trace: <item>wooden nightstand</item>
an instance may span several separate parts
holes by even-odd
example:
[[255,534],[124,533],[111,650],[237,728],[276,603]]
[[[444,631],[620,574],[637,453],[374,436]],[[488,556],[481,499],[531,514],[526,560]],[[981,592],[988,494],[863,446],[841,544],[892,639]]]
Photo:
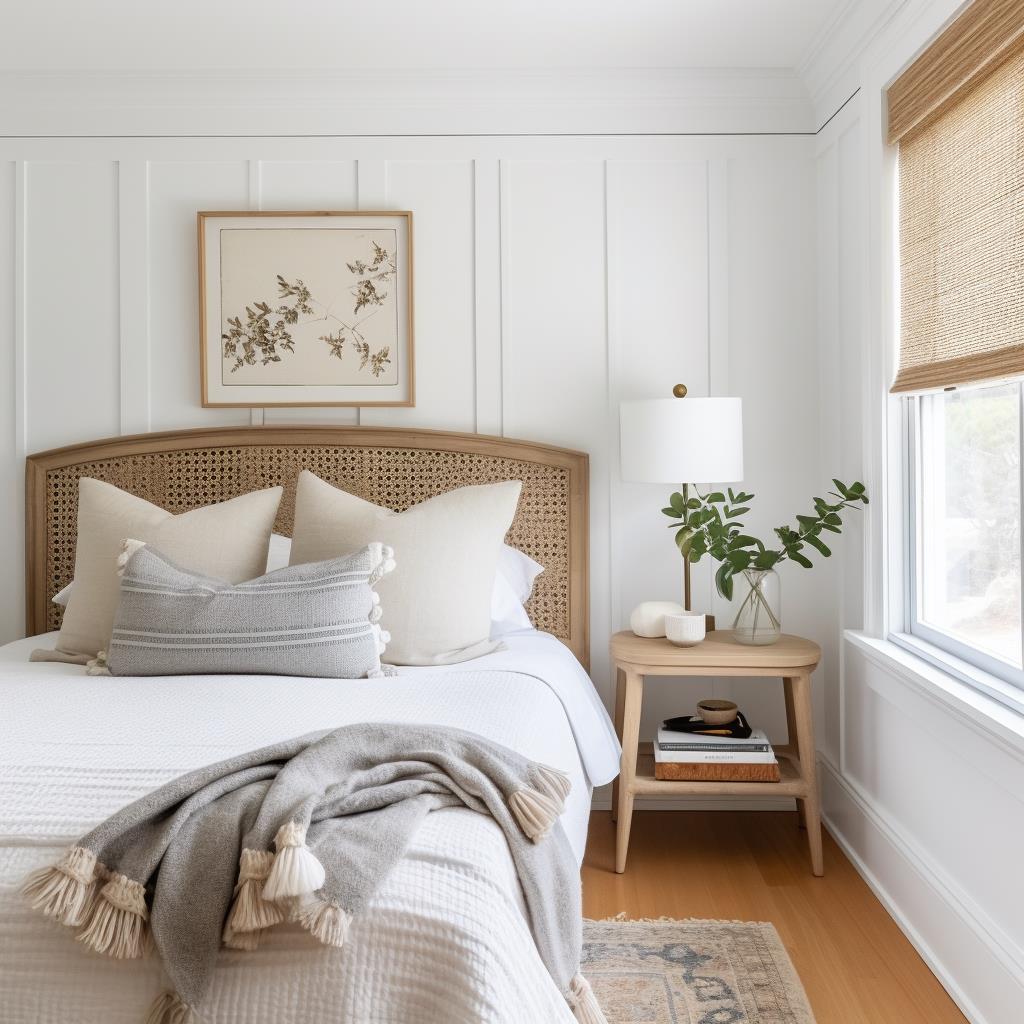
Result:
[[[665,639],[641,638],[628,631],[616,633],[610,641],[611,659],[617,671],[615,724],[622,743],[621,772],[613,787],[612,816],[617,822],[616,873],[625,869],[635,795],[700,795],[789,796],[796,798],[802,824],[806,827],[813,874],[823,875],[822,847],[811,698],[811,675],[820,660],[820,648],[810,640],[784,634],[776,644],[750,647],[733,641],[731,631],[710,631],[703,642],[691,648],[676,647]],[[663,781],[654,778],[652,750],[638,747],[644,676],[649,675],[782,677],[788,727],[788,744],[774,747],[779,763],[781,779],[780,783]]]

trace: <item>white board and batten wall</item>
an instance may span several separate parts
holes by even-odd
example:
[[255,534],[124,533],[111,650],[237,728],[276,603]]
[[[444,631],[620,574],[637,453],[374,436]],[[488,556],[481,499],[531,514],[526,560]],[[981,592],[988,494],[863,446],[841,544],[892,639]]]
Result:
[[885,531],[901,501],[896,453],[885,443],[893,349],[892,322],[895,155],[883,145],[881,90],[959,10],[957,0],[906,0],[889,4],[846,81],[861,91],[816,138],[818,289],[823,461],[843,473],[864,472],[874,500],[860,535],[848,538],[837,566],[834,601],[842,636],[840,685],[828,688],[830,734],[819,750],[826,824],[973,1024],[1015,1024],[1024,1019],[1024,885],[1021,878],[1021,851],[1024,847],[1024,734],[1018,719],[883,640],[890,629],[902,628],[886,612],[886,587],[900,584],[899,541]]
[[[675,134],[640,136],[612,132],[584,135],[289,138],[165,137],[8,138],[0,140],[0,256],[0,373],[7,414],[0,423],[3,519],[0,547],[8,585],[0,591],[0,632],[5,640],[22,634],[22,477],[26,453],[115,434],[215,425],[314,421],[428,427],[532,439],[586,450],[591,458],[592,675],[605,698],[613,699],[606,642],[641,599],[679,599],[682,569],[660,510],[669,488],[622,482],[617,468],[619,399],[663,395],[681,380],[696,394],[740,394],[745,398],[747,487],[760,497],[756,525],[766,530],[797,511],[824,483],[817,463],[818,383],[813,305],[815,287],[813,138],[797,130],[788,101],[755,113],[768,134],[685,134],[689,115],[700,132],[716,108],[728,130],[755,128],[746,105],[736,118],[720,103],[674,116]],[[408,409],[202,409],[199,398],[195,213],[202,209],[360,209],[409,209],[414,211],[416,406]],[[648,704],[645,731],[711,692],[736,694],[755,717],[784,730],[777,684],[690,683],[679,689],[657,681]],[[820,597],[826,573],[793,571],[784,580],[786,627],[830,644],[829,614]],[[695,571],[696,605],[719,611],[705,564]]]

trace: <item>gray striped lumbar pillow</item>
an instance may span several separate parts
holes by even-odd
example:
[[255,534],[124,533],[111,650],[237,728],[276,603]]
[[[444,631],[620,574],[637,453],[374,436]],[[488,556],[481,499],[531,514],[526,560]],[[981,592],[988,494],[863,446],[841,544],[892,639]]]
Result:
[[321,562],[291,566],[236,585],[181,570],[149,546],[128,539],[119,560],[122,572],[120,600],[105,664],[113,675],[156,675],[230,673],[352,678],[376,677],[383,674],[380,657],[389,638],[379,625],[380,607],[374,584],[395,565],[390,548],[374,542],[351,554]]

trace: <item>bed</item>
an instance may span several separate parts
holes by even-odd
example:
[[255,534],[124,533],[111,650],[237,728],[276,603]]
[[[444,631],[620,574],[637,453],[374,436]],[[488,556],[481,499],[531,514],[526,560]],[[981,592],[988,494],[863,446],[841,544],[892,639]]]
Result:
[[[98,442],[30,457],[27,481],[27,638],[0,648],[0,990],[7,1024],[137,1023],[162,985],[156,958],[132,965],[97,957],[69,939],[62,929],[30,911],[16,890],[22,877],[120,806],[186,770],[290,736],[363,720],[429,722],[466,728],[570,773],[574,785],[561,819],[578,860],[583,858],[591,787],[607,782],[618,770],[618,747],[609,718],[582,666],[587,665],[586,456],[526,442],[424,431],[321,427],[279,427],[175,432]],[[275,531],[290,533],[295,477],[303,467],[361,496],[397,510],[464,484],[520,478],[524,493],[508,541],[546,566],[527,608],[535,628],[504,637],[504,650],[446,668],[409,668],[386,680],[332,680],[269,676],[186,676],[137,679],[85,675],[80,666],[27,662],[32,649],[53,644],[61,610],[49,600],[72,579],[77,481],[83,475],[106,480],[177,512],[280,482],[286,489]],[[222,951],[204,1022],[466,1021],[507,1022],[573,1021],[572,1014],[535,953],[506,841],[490,818],[452,807],[429,815],[408,853],[339,950],[318,946],[297,929],[278,929],[254,952]]]

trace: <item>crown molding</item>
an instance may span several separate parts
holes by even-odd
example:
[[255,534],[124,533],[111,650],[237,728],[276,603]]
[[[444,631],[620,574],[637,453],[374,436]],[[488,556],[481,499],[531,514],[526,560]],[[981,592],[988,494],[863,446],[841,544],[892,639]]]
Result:
[[846,0],[812,40],[794,71],[806,85],[811,101],[816,127],[822,125],[861,85],[860,64],[861,58],[871,45],[912,0]]
[[405,135],[796,133],[814,131],[813,108],[803,80],[790,69],[759,69],[636,69],[577,71],[388,71],[371,74],[297,69],[267,73],[213,71],[198,73],[164,70],[140,72],[0,72],[0,137],[128,136],[336,136]]

